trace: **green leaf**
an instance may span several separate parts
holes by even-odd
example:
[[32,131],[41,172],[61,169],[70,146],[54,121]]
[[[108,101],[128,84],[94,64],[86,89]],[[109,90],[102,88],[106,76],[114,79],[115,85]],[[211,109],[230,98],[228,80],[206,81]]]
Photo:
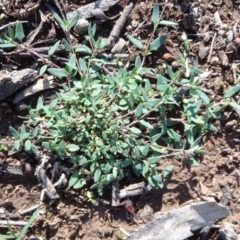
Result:
[[58,149],[60,152],[64,152],[66,148],[66,145],[65,141],[61,140],[59,144]]
[[81,71],[86,72],[88,69],[87,65],[85,60],[81,58],[79,58],[79,62],[80,68]]
[[202,104],[202,100],[200,100],[192,104],[191,103],[187,106],[186,111],[188,115],[195,115],[199,110]]
[[148,171],[149,169],[149,164],[146,162],[145,162],[142,172],[143,177]]
[[53,14],[53,16],[58,23],[62,26],[65,27],[66,25],[62,19],[60,18],[58,14]]
[[191,144],[191,148],[197,147],[200,143],[202,138],[201,136],[199,137]]
[[159,133],[155,135],[150,138],[151,142],[156,142],[162,135],[162,133]]
[[49,109],[55,109],[55,107],[56,107],[58,103],[58,99],[54,99],[51,103],[50,102]]
[[168,136],[172,138],[174,140],[178,142],[180,142],[181,138],[181,135],[177,133],[177,132],[172,129],[168,129],[167,132]]
[[16,239],[17,240],[22,240],[26,234],[29,228],[38,216],[39,214],[39,210],[41,209],[37,208],[36,210],[28,221],[26,225],[23,227],[21,231],[18,235]]
[[166,154],[167,153],[166,149],[164,149],[160,147],[154,146],[150,146],[150,148],[154,151],[159,153]]
[[191,159],[186,160],[186,163],[192,166],[199,166],[199,163],[193,158],[189,158]]
[[39,110],[43,108],[43,101],[42,97],[39,97],[37,103],[36,110]]
[[148,163],[153,164],[154,164],[160,161],[160,157],[158,156],[154,156],[156,157],[151,157],[147,159]]
[[42,146],[46,149],[51,150],[51,147],[49,142],[42,142]]
[[210,100],[208,96],[203,92],[199,90],[196,90],[196,91],[199,96],[203,101],[204,103],[208,105],[210,102]]
[[10,48],[18,46],[17,45],[6,40],[0,39],[0,48]]
[[16,27],[15,30],[15,38],[19,40],[21,43],[22,41],[25,36],[22,24],[21,22],[17,21]]
[[140,134],[141,132],[141,130],[135,127],[131,127],[133,128],[130,128],[130,131],[135,134]]
[[19,139],[19,135],[20,136],[17,130],[10,126],[9,129],[10,132],[14,138],[15,139]]
[[79,189],[83,187],[86,183],[86,179],[82,178],[80,179],[79,179],[73,187],[75,189]]
[[153,129],[154,128],[151,124],[144,120],[140,120],[139,122],[145,127],[149,129]]
[[138,69],[142,68],[141,67],[142,61],[141,62],[141,57],[139,56],[137,56],[135,62],[135,67]]
[[32,143],[31,147],[31,151],[36,155],[38,155],[38,148],[34,145]]
[[0,239],[16,239],[16,236],[12,235],[8,235],[0,234]]
[[128,36],[129,41],[138,48],[141,49],[143,48],[143,46],[141,42],[142,41],[140,41],[137,39],[131,36]]
[[[65,49],[67,52],[71,52],[72,51],[72,47],[66,39],[63,39],[63,43],[65,47]],[[76,16],[78,16],[77,14]]]
[[200,148],[198,148],[194,150],[194,153],[199,154],[205,154],[209,152]]
[[210,131],[218,131],[218,130],[214,125],[207,123],[209,124],[204,125],[204,129]]
[[76,53],[85,53],[90,55],[91,53],[92,55],[92,50],[88,47],[85,45],[80,46],[82,47],[77,47],[75,50]]
[[160,25],[169,26],[176,26],[179,24],[177,23],[165,20],[163,20],[159,22]]
[[115,180],[117,177],[118,173],[118,169],[115,167],[114,166],[112,173],[112,174]]
[[229,106],[230,105],[233,109],[240,111],[240,105],[235,102],[230,102]]
[[158,50],[158,48],[162,46],[165,42],[167,37],[168,36],[164,35],[160,37],[159,37],[150,43],[150,49],[148,50],[153,51],[154,49],[154,51]]
[[14,144],[14,149],[17,151],[21,150],[20,149],[20,140],[16,140]]
[[154,6],[151,18],[152,23],[153,21],[154,26],[157,25],[158,21],[159,23],[159,5],[156,3]]
[[42,75],[46,72],[48,66],[47,65],[44,65],[40,68],[39,73],[40,77]]
[[25,151],[30,151],[31,149],[31,147],[32,145],[30,140],[27,140],[24,145],[25,149]]
[[142,114],[143,106],[141,102],[137,107],[135,111],[135,115],[137,118],[141,116]]
[[12,41],[14,39],[15,33],[12,27],[11,28],[9,24],[8,26],[8,36]]
[[132,164],[132,160],[130,159],[125,159],[121,164],[122,167],[124,168]]
[[146,157],[148,155],[149,151],[149,145],[144,145],[146,146],[138,146],[139,149],[144,157]]
[[170,166],[166,168],[162,171],[162,173],[164,178],[172,172],[173,168],[174,167]]
[[20,133],[20,138],[21,140],[25,140],[29,138],[30,133]]
[[75,54],[71,54],[71,55],[67,63],[65,64],[68,66],[72,69],[75,70],[77,70],[76,63],[76,58]]
[[70,20],[69,29],[70,29],[75,26],[79,18],[79,15],[77,14]]
[[74,144],[71,144],[67,145],[67,147],[68,151],[73,152],[75,152],[79,150],[79,146],[78,146]]
[[49,49],[48,54],[50,56],[51,56],[55,53],[59,46],[60,42],[60,40],[58,41]]
[[240,89],[240,85],[237,85],[233,87],[226,91],[225,95],[224,93],[224,98],[229,98],[236,94]]
[[76,172],[72,174],[69,180],[68,185],[70,187],[71,187],[76,184],[79,178],[79,176],[78,172]]
[[51,68],[50,67],[47,71],[54,76],[55,76],[61,79],[64,77],[67,77],[67,71],[66,73],[65,69]]

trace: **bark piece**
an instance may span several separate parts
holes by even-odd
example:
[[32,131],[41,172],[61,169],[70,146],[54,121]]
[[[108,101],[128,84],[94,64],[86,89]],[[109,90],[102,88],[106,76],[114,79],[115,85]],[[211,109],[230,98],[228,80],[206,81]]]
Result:
[[229,208],[218,204],[214,201],[207,202],[203,202],[191,205],[188,205],[175,210],[173,210],[159,217],[152,222],[146,225],[130,236],[127,240],[144,240],[148,239],[155,240],[167,240],[165,239],[178,240],[185,239],[193,235],[192,231],[194,231],[209,225],[213,222],[226,217],[230,215]]
[[92,10],[99,9],[103,11],[106,11],[111,7],[118,3],[121,0],[97,0],[96,2],[88,4],[77,9],[73,11],[67,13],[67,19],[70,20],[76,16],[77,15],[79,15],[79,18],[90,18],[94,16],[94,11]]
[[52,79],[44,78],[39,80],[27,88],[22,91],[18,92],[15,96],[13,103],[17,103],[23,99],[27,97],[43,90],[54,88],[59,85],[54,81],[56,80]]
[[18,71],[9,72],[5,70],[1,71],[0,72],[0,101],[9,96],[25,85],[30,83],[34,82],[38,72],[32,69],[28,68],[26,69],[25,69]]

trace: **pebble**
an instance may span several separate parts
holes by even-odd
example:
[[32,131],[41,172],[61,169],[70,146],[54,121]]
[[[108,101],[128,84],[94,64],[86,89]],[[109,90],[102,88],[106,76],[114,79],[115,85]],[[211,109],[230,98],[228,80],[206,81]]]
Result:
[[215,66],[219,64],[220,62],[219,58],[215,56],[211,58],[210,64]]
[[208,43],[211,37],[211,33],[210,32],[206,32],[204,36],[203,41],[206,43]]
[[167,62],[171,62],[177,59],[172,55],[170,53],[166,53],[163,55],[163,59]]
[[219,52],[219,54],[218,55],[221,61],[222,66],[227,67],[229,63],[229,61],[227,55],[223,52]]
[[220,35],[220,36],[224,34],[225,32],[225,31],[221,29],[218,31],[218,35]]
[[227,42],[228,43],[232,41],[233,39],[233,31],[232,30],[228,30],[230,31],[226,32]]
[[200,48],[199,53],[198,55],[201,60],[205,59],[207,56],[209,52],[210,48],[211,47],[202,47],[204,48]]
[[122,53],[124,50],[126,46],[126,41],[122,38],[121,37],[112,49],[111,52],[114,53]]
[[177,59],[176,61],[173,61],[171,65],[174,70],[179,68],[180,67],[180,63]]
[[88,30],[89,22],[85,19],[79,19],[76,24],[74,28],[74,31],[79,35],[81,35],[87,32]]

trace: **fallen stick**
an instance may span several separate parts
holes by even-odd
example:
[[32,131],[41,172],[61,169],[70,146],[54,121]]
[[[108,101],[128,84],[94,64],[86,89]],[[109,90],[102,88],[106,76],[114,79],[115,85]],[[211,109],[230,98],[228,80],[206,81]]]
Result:
[[116,22],[108,38],[108,47],[112,47],[116,42],[117,41],[124,26],[127,20],[127,19],[131,12],[133,8],[133,3],[131,3],[125,7],[120,17]]
[[28,223],[25,221],[16,221],[8,220],[10,221],[4,220],[0,220],[0,226],[2,226],[3,224],[4,227],[9,225],[20,226],[24,226]]

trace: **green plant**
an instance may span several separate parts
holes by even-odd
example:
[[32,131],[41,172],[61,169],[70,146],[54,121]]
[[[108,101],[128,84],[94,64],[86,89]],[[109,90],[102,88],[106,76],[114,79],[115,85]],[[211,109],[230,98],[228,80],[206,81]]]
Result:
[[8,230],[9,230],[8,234],[5,235],[1,234],[0,235],[0,239],[11,239],[22,240],[23,238],[26,234],[29,228],[32,224],[38,215],[39,211],[39,209],[37,209],[33,214],[26,225],[23,227],[19,234],[14,233],[14,231],[12,227],[8,224]]
[[[0,152],[3,152],[8,151],[8,147],[1,143],[0,144]],[[0,134],[0,138],[1,140],[1,136]]]
[[[216,127],[211,123],[211,119],[217,119],[222,110],[229,105],[239,110],[240,106],[229,99],[240,89],[238,85],[226,92],[224,101],[215,104],[208,95],[208,91],[202,88],[198,76],[202,71],[193,67],[189,67],[189,78],[184,77],[184,67],[174,72],[170,66],[166,66],[161,74],[156,74],[152,69],[143,67],[145,56],[158,48],[164,43],[166,36],[149,41],[149,47],[145,52],[143,58],[136,57],[134,66],[128,69],[121,67],[110,74],[106,74],[103,70],[108,60],[104,58],[100,59],[96,57],[97,52],[105,47],[106,39],[95,40],[96,24],[90,27],[86,38],[90,46],[84,45],[75,49],[64,39],[65,50],[69,53],[69,59],[64,68],[50,68],[46,65],[43,70],[59,78],[67,78],[71,80],[72,86],[63,85],[63,90],[56,93],[56,99],[46,106],[40,97],[35,108],[29,107],[29,116],[25,117],[25,121],[19,132],[11,127],[10,131],[16,140],[14,146],[15,150],[23,150],[37,154],[39,150],[46,149],[53,151],[63,160],[67,160],[78,167],[75,173],[70,177],[69,186],[78,189],[90,186],[90,189],[96,189],[101,196],[104,187],[116,179],[124,179],[126,168],[131,168],[138,177],[144,177],[153,187],[162,188],[165,179],[172,170],[172,165],[160,171],[156,169],[164,158],[177,156],[193,166],[199,165],[195,158],[196,154],[206,153],[200,148],[201,135],[208,131],[217,131]],[[159,9],[155,5],[152,18],[155,31],[159,25],[158,21]],[[58,46],[59,41],[49,51],[49,55],[53,55]],[[128,37],[132,43],[140,46],[136,39]],[[151,82],[147,76],[155,76],[156,82]],[[88,194],[89,201],[93,200],[92,195]]]

